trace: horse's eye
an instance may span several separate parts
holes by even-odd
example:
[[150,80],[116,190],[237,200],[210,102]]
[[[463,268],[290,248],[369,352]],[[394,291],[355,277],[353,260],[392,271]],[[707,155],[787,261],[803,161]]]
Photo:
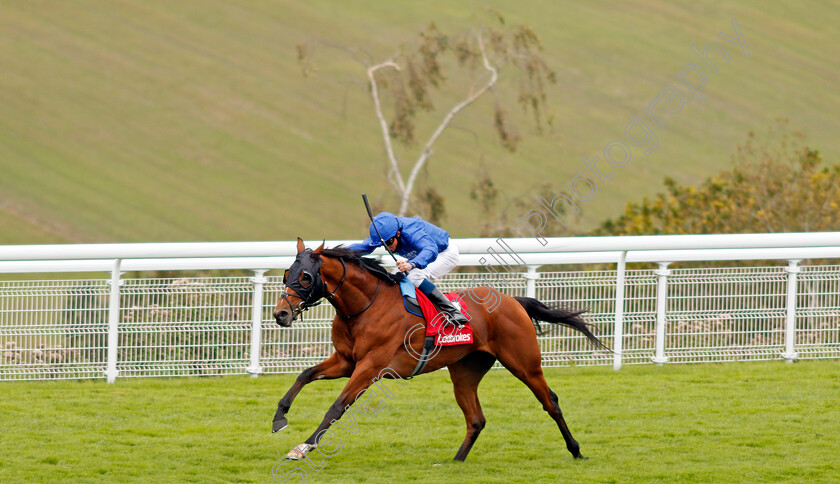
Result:
[[302,285],[304,288],[308,288],[312,283],[313,279],[312,275],[306,272],[303,272],[300,277],[300,281]]

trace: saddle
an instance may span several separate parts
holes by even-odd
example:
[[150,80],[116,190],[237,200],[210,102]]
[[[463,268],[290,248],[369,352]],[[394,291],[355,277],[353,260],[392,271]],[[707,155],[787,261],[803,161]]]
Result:
[[402,295],[405,308],[408,312],[422,318],[423,316],[421,308],[416,298],[416,287],[404,277],[399,284]]
[[[450,324],[422,292],[417,292],[415,286],[407,280],[402,280],[400,286],[405,308],[410,313],[425,319],[426,323],[426,338],[434,337],[434,346],[449,346],[463,344],[469,344],[473,342],[472,327],[468,324],[458,327]],[[445,296],[459,307],[462,313],[469,319],[467,306],[459,294],[455,293],[446,293]]]

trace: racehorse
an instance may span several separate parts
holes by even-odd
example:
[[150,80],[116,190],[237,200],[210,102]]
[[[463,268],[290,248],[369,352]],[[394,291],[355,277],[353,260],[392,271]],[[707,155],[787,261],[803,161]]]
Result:
[[[332,340],[336,351],[322,362],[303,371],[279,403],[273,422],[273,433],[287,426],[286,414],[303,386],[315,380],[349,377],[348,382],[314,433],[286,456],[291,459],[303,459],[308,451],[316,447],[331,424],[340,418],[355,400],[380,378],[409,378],[418,364],[417,356],[424,345],[424,331],[411,331],[422,319],[406,311],[395,277],[376,261],[341,247],[325,249],[323,243],[315,250],[305,249],[303,240],[298,238],[296,259],[284,276],[285,289],[272,314],[280,326],[289,327],[301,312],[325,298],[333,305],[337,313],[332,322]],[[607,348],[590,330],[578,312],[550,308],[535,298],[506,296],[489,287],[478,287],[469,291],[466,298],[473,334],[473,343],[454,346],[442,346],[421,372],[432,372],[446,366],[450,373],[457,403],[463,411],[467,427],[466,436],[454,459],[463,462],[485,425],[485,420],[477,395],[478,384],[497,359],[530,389],[559,428],[567,448],[574,458],[584,458],[563,417],[556,394],[547,386],[541,367],[541,356],[532,319],[566,326],[581,332],[598,347]]]

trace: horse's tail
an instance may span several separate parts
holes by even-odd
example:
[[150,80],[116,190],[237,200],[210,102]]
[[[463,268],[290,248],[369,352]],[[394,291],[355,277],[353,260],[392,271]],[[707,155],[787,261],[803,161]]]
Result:
[[547,306],[542,302],[534,298],[526,297],[514,297],[522,306],[533,320],[563,325],[583,333],[592,343],[601,348],[611,351],[598,337],[593,334],[589,328],[590,325],[579,316],[586,311],[570,311],[558,308],[553,309]]

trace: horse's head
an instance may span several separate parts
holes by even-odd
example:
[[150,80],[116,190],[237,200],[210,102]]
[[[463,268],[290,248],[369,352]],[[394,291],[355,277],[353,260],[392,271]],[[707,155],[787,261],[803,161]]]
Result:
[[299,314],[304,310],[316,304],[325,294],[325,287],[321,273],[321,266],[322,260],[320,256],[324,249],[324,243],[314,250],[304,248],[304,241],[298,237],[296,261],[285,272],[283,281],[285,288],[273,312],[276,321],[280,326],[289,327]]

